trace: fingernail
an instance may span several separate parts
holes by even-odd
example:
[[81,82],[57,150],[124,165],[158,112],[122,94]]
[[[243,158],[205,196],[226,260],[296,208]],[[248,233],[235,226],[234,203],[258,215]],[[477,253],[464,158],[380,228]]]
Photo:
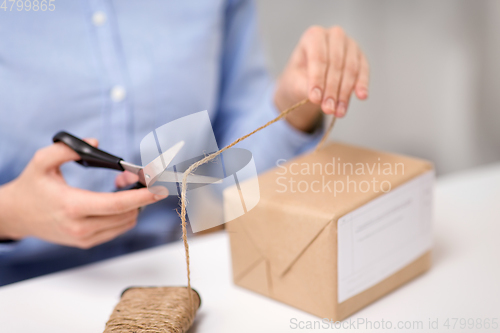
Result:
[[335,111],[335,103],[333,99],[332,98],[328,98],[325,103],[325,106],[327,113],[333,114]]
[[321,90],[319,88],[315,88],[312,90],[312,94],[313,102],[319,102],[321,100],[322,94]]
[[363,88],[359,88],[361,89],[358,89],[358,94],[359,94],[361,98],[366,98],[368,97],[368,93],[367,89]]
[[155,185],[148,188],[149,191],[155,195],[153,198],[156,200],[160,200],[166,198],[169,194],[168,190],[167,188],[163,186],[159,186]]
[[154,199],[158,201],[159,200],[165,199],[168,195],[160,195],[156,194],[155,196],[154,194]]
[[346,104],[342,102],[339,102],[337,107],[336,114],[337,117],[343,117],[345,115],[346,111]]

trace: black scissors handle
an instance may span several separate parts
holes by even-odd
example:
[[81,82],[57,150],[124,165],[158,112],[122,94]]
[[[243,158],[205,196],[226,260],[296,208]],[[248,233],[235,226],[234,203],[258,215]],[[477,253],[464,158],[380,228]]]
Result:
[[90,145],[84,141],[64,131],[60,131],[53,138],[53,142],[63,142],[77,153],[82,158],[76,162],[86,167],[96,167],[112,169],[123,171],[125,171],[121,164],[122,158],[117,157]]

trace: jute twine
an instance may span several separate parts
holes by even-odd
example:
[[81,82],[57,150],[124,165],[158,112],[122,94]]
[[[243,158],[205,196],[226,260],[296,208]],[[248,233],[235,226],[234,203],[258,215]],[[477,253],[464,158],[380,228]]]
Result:
[[[197,293],[193,290],[182,287],[147,287],[145,288],[130,288],[124,292],[120,301],[116,306],[106,325],[104,333],[118,332],[125,333],[157,333],[162,332],[185,333],[193,323],[195,313],[200,304],[200,299]],[[189,300],[195,299],[195,309],[190,305]],[[189,297],[187,291],[190,290]]]
[[[306,98],[287,109],[282,112],[275,118],[251,132],[239,138],[230,144],[216,152],[208,155],[199,161],[193,164],[184,172],[182,180],[181,203],[181,213],[180,213],[182,229],[182,238],[184,243],[187,272],[187,288],[191,289],[190,278],[190,265],[189,246],[187,240],[186,217],[186,209],[187,201],[186,197],[187,187],[187,179],[190,174],[195,171],[196,168],[214,159],[225,151],[258,132],[285,117],[292,111],[309,102],[309,99]],[[335,123],[335,116],[332,120],[320,141],[316,147],[315,151],[318,151],[326,140]],[[191,297],[189,301],[191,305],[193,304]]]

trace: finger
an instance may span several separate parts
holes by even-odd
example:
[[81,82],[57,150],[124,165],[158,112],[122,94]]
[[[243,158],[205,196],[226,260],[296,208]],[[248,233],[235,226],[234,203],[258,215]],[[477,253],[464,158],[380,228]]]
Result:
[[87,249],[109,241],[130,230],[136,225],[136,220],[133,220],[119,226],[106,230],[104,230],[87,239],[81,240],[77,242],[80,248]]
[[105,216],[93,216],[73,221],[65,227],[65,234],[71,238],[78,240],[85,240],[102,231],[118,227],[137,219],[138,209],[121,214]]
[[335,112],[336,105],[338,101],[338,93],[340,88],[340,84],[345,55],[346,43],[346,36],[342,28],[338,27],[332,27],[328,33],[329,64],[326,79],[326,85],[325,92],[322,103],[322,108],[325,113],[332,114]]
[[[75,151],[70,148],[65,144],[61,142],[58,142],[51,145],[41,149],[36,152],[33,159],[36,164],[39,170],[46,170],[58,167],[66,162],[78,160],[81,158]],[[96,148],[98,144],[98,140],[94,138],[88,138],[83,140]]]
[[79,160],[80,156],[76,152],[70,148],[65,144],[61,142],[58,142],[51,145],[41,149],[36,152],[33,158],[33,161],[36,165],[37,170],[46,171],[50,169],[57,168],[61,165],[67,162]]
[[353,91],[358,76],[360,64],[360,54],[359,49],[355,42],[351,39],[348,39],[345,58],[344,67],[342,73],[340,88],[337,107],[335,113],[336,117],[343,117],[346,113],[350,97]]
[[315,26],[308,29],[304,35],[301,42],[304,54],[305,53],[307,65],[308,87],[308,95],[311,102],[315,104],[320,104],[323,96],[327,66],[328,51],[327,48],[326,31],[323,27]]
[[98,233],[102,231],[114,228],[130,222],[136,220],[139,212],[137,209],[135,209],[124,213],[113,215],[93,216],[85,217],[84,224],[88,231],[85,236],[89,237]]
[[83,141],[84,141],[91,145],[92,146],[97,148],[98,146],[98,140],[94,138],[84,138]]
[[141,189],[137,189],[108,193],[100,193],[83,190],[77,190],[81,193],[78,197],[81,211],[79,212],[83,215],[93,216],[102,215],[109,215],[120,214],[131,210],[135,210],[139,208],[153,203],[165,198],[167,195],[152,194],[146,187]]
[[366,58],[363,53],[361,53],[360,58],[360,69],[358,77],[355,88],[355,92],[357,97],[362,100],[366,99],[368,96],[369,81],[370,71],[368,62]]
[[115,182],[116,187],[121,188],[122,188],[135,183],[139,181],[139,177],[136,175],[128,171],[125,171],[121,173],[116,177]]

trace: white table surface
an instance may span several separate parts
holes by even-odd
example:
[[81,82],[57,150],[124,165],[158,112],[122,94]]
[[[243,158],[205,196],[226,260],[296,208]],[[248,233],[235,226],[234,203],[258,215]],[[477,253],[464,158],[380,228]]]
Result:
[[[405,325],[419,325],[418,321],[422,321],[423,329],[396,330],[407,332],[492,332],[500,329],[460,329],[458,323],[455,329],[447,329],[443,326],[447,318],[500,318],[500,164],[440,178],[436,190],[434,236],[434,266],[429,272],[355,314],[346,321],[368,320],[374,322],[391,321],[393,333],[400,321]],[[179,242],[90,265],[6,286],[0,288],[0,332],[53,333],[101,332],[123,289],[133,285],[186,285],[183,245]],[[231,278],[229,244],[226,234],[222,232],[191,239],[192,284],[201,294],[202,304],[191,332],[295,332],[301,330],[292,328],[291,320],[303,321],[303,325],[320,319],[288,306],[233,285]],[[429,319],[438,320],[439,329],[428,329]],[[349,331],[372,331],[363,326],[357,328],[351,325]],[[320,331],[335,331],[335,329],[321,329]]]

